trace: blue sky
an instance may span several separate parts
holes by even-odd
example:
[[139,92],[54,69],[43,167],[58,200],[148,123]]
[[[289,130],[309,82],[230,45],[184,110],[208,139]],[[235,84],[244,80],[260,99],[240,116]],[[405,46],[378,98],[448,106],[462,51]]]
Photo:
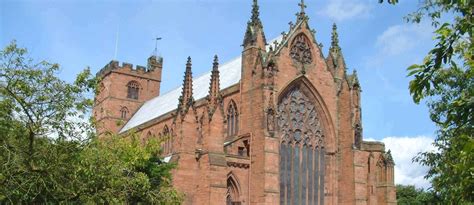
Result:
[[[94,73],[113,59],[138,65],[146,65],[146,59],[153,51],[155,44],[153,40],[157,35],[164,39],[158,43],[159,52],[164,58],[162,93],[167,91],[181,84],[187,56],[193,56],[193,71],[196,76],[210,69],[213,55],[218,54],[222,63],[240,55],[246,23],[250,16],[251,0],[140,0],[136,1],[88,0],[50,0],[46,1],[34,0],[2,0],[0,4],[0,46],[3,48],[15,38],[20,46],[28,48],[32,57],[58,63],[62,66],[61,77],[71,82],[77,73],[88,65]],[[413,103],[409,94],[406,68],[412,64],[421,62],[425,55],[433,45],[430,23],[423,22],[418,25],[406,23],[402,17],[416,9],[419,1],[401,0],[398,5],[378,4],[378,0],[306,0],[307,7],[306,12],[310,18],[310,26],[316,30],[316,39],[324,45],[323,50],[326,55],[330,44],[331,24],[337,22],[340,42],[349,72],[357,68],[363,92],[362,96],[364,137],[386,142],[388,148],[400,147],[407,149],[419,140],[430,141],[434,135],[435,126],[429,119],[427,107],[423,104],[417,105]],[[259,0],[260,12],[267,39],[273,39],[288,29],[288,22],[296,19],[295,14],[299,9],[297,0]],[[399,173],[405,172],[408,177],[403,183],[416,183],[416,179],[408,175],[414,170],[402,170],[399,165]],[[405,150],[400,151],[414,153],[429,148],[429,142],[422,147],[417,146],[409,151]],[[118,50],[115,58],[115,43],[118,35]],[[398,141],[392,139],[404,139]]]

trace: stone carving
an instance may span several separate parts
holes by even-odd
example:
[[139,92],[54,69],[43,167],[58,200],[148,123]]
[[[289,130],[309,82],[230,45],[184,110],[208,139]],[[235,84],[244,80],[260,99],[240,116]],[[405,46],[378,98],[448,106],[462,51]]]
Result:
[[355,143],[354,144],[357,149],[360,149],[362,138],[362,129],[360,125],[358,124],[355,125],[354,139]]
[[234,162],[227,162],[227,165],[231,167],[233,167],[247,169],[249,168],[249,164],[248,163]]
[[269,132],[273,132],[274,130],[274,113],[275,115],[273,108],[269,108],[267,111],[267,128]]
[[324,147],[324,135],[321,124],[314,105],[310,101],[306,95],[298,89],[293,89],[282,99],[278,106],[278,114],[277,125],[282,137],[280,142],[287,144],[303,144],[312,147]]
[[312,63],[312,57],[311,48],[307,39],[304,35],[299,35],[294,39],[293,44],[290,51],[290,55],[292,59],[300,63],[304,64],[308,64]]

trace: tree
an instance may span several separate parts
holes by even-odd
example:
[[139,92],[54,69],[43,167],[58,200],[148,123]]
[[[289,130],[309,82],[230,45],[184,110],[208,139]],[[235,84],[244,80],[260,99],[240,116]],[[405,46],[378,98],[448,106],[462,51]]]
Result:
[[422,63],[410,66],[408,70],[408,75],[414,78],[409,85],[410,92],[415,103],[425,100],[430,110],[430,118],[439,127],[434,144],[438,151],[421,153],[413,160],[430,167],[426,177],[431,181],[433,188],[447,204],[474,203],[474,92],[474,48],[473,44],[474,22],[474,0],[423,0],[418,10],[407,16],[406,21],[414,23],[418,23],[427,17],[436,29],[435,34],[436,45],[428,54]]
[[0,200],[1,204],[8,203],[12,204],[23,203],[125,203],[175,204],[181,202],[181,195],[172,188],[170,171],[175,165],[163,162],[159,155],[159,142],[153,141],[141,143],[136,135],[118,136],[112,135],[100,140],[95,137],[93,124],[87,119],[93,102],[87,96],[95,90],[96,80],[87,69],[78,75],[74,83],[68,83],[58,78],[59,65],[42,61],[36,64],[27,55],[27,50],[19,47],[13,41],[0,54]]
[[415,188],[413,185],[400,185],[400,184],[396,186],[397,199],[397,203],[401,205],[420,205],[437,204],[438,202],[437,196],[433,192]]

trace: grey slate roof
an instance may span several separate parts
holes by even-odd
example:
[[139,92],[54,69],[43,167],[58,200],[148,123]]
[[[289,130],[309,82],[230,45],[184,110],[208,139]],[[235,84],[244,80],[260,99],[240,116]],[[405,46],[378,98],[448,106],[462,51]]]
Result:
[[[139,109],[121,130],[120,133],[124,132],[135,127],[161,116],[176,109],[178,105],[178,100],[181,94],[182,86],[177,88],[150,100],[144,103]],[[220,66],[219,65],[220,77],[220,86],[222,90],[236,84],[240,81],[241,75],[241,57],[232,60]],[[193,78],[193,95],[194,99],[198,100],[207,96],[209,91],[209,86],[211,74],[211,70],[201,76]]]
[[[181,86],[152,99],[144,103],[120,131],[121,133],[136,127],[161,116],[177,109],[180,95],[183,87]],[[221,90],[225,89],[239,83],[241,76],[241,62],[242,58],[238,57],[219,66],[220,78],[220,86]],[[193,78],[193,96],[196,101],[206,97],[208,94],[211,75],[211,70],[203,75]],[[278,37],[268,42],[271,43],[275,41],[280,42],[282,41],[282,36],[278,36]],[[266,49],[269,51],[270,45],[267,45]]]

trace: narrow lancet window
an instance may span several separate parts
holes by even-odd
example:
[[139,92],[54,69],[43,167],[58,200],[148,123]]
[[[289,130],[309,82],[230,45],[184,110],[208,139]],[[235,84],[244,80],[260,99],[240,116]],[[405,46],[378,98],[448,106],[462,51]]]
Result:
[[228,108],[227,113],[227,125],[228,123],[227,132],[228,136],[232,136],[237,135],[238,131],[238,113],[236,105],[234,101],[231,101]]
[[162,139],[161,145],[162,151],[164,155],[170,154],[172,149],[172,144],[171,135],[169,129],[167,125],[164,126],[162,133],[163,133],[162,136],[161,141]]
[[238,183],[234,175],[231,174],[228,178],[227,181],[227,188],[226,205],[241,205],[240,198],[240,188]]
[[122,107],[120,111],[121,117],[121,119],[127,119],[128,112],[129,112],[127,108],[128,107]]

